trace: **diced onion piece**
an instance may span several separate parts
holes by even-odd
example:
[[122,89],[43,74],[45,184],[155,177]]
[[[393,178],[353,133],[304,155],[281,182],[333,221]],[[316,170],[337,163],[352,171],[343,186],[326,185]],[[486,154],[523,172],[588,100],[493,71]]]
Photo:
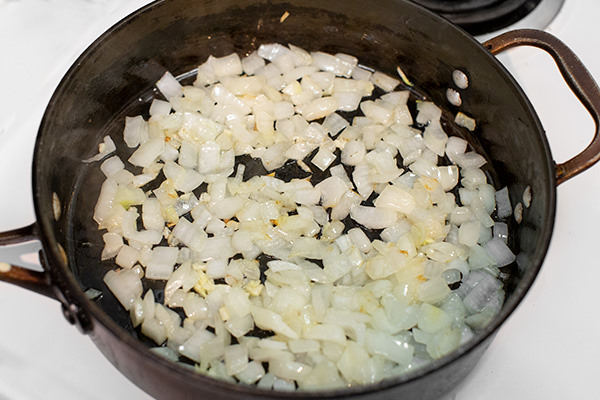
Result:
[[410,170],[417,175],[422,177],[437,178],[438,174],[438,168],[436,164],[425,158],[419,158],[410,165]]
[[114,156],[107,159],[101,164],[100,168],[104,175],[108,178],[112,177],[124,169],[124,164],[118,156]]
[[135,271],[131,269],[123,269],[117,271],[111,270],[105,274],[103,279],[109,289],[123,306],[128,311],[133,305],[136,299],[140,297],[143,289],[141,280]]
[[136,166],[143,167],[148,167],[154,163],[158,159],[165,149],[165,142],[161,137],[156,139],[151,139],[143,144],[133,153],[129,159],[130,163]]
[[358,109],[362,98],[361,94],[356,92],[342,92],[336,91],[332,96],[336,103],[337,110],[346,112],[350,112],[354,111]]
[[341,344],[346,344],[346,335],[342,327],[338,325],[328,324],[319,324],[313,326],[306,329],[303,335],[305,338],[314,340],[329,341],[335,342]]
[[108,155],[112,154],[116,150],[116,146],[110,136],[104,136],[102,144],[101,142],[98,147],[99,153],[94,156],[90,158],[83,160],[84,163],[90,163],[96,161],[102,160],[104,158]]
[[327,53],[321,52],[311,52],[312,59],[312,63],[321,69],[325,71],[331,72],[339,76],[351,77],[354,67],[351,62]]
[[366,117],[370,118],[376,122],[384,125],[388,124],[391,120],[393,113],[393,111],[389,108],[381,106],[380,103],[368,100],[361,102],[360,107],[362,111]]
[[245,370],[248,366],[248,351],[246,347],[238,344],[236,345],[231,345],[226,348],[224,354],[224,360],[228,375],[235,375]]
[[465,127],[466,128],[471,131],[474,131],[476,127],[476,123],[474,119],[468,116],[461,112],[458,112],[455,117],[455,123],[459,126]]
[[374,364],[374,359],[370,358],[368,353],[365,348],[351,341],[344,349],[342,354],[337,363],[339,369],[342,376],[348,381],[357,384],[365,385],[379,381],[381,378],[377,372],[377,368]]
[[148,279],[161,280],[167,280],[173,271],[178,255],[179,250],[174,247],[157,246],[152,251],[152,255],[146,267],[146,276]]
[[243,71],[241,61],[237,53],[230,53],[232,54],[223,57],[217,58],[212,58],[211,63],[214,73],[217,77],[221,77],[231,75],[240,75]]
[[474,246],[478,242],[480,234],[481,228],[481,223],[478,221],[469,221],[464,223],[460,225],[458,239],[461,244],[468,246]]
[[287,381],[302,380],[305,376],[309,375],[312,369],[311,367],[303,363],[292,361],[286,361],[274,359],[269,362],[269,371],[277,376],[282,379],[289,380]]
[[483,311],[482,310],[501,288],[502,283],[491,275],[485,272],[479,272],[479,274],[474,273],[470,274],[469,278],[466,283],[470,288],[463,301],[466,309],[471,313]]
[[158,345],[162,344],[167,338],[167,334],[165,326],[161,324],[159,320],[153,319],[144,319],[141,326],[141,333],[153,340]]
[[299,335],[283,321],[281,315],[262,307],[256,306],[251,306],[251,312],[256,325],[261,329],[270,330],[293,339],[298,339]]
[[267,60],[272,61],[282,56],[289,54],[290,50],[286,47],[278,43],[273,43],[269,44],[261,44],[258,49],[257,52],[258,55]]
[[166,99],[170,99],[180,97],[183,95],[183,89],[181,84],[177,80],[171,73],[167,71],[163,75],[156,83],[156,86],[165,97]]
[[428,124],[440,120],[442,111],[437,105],[432,102],[426,101],[422,101],[417,103],[417,107],[418,113],[416,119],[417,122],[421,124]]
[[454,156],[455,161],[460,167],[465,169],[474,168],[479,168],[485,164],[486,164],[487,160],[482,156],[477,153],[473,152],[468,152],[463,154]]
[[[158,99],[154,99],[151,104],[149,111],[150,116],[155,117],[162,116],[166,116],[170,114],[172,107],[170,103],[166,101]],[[139,138],[141,142],[142,137],[143,138],[145,131],[140,131],[138,137],[138,132],[134,131],[123,136],[130,136],[132,144],[136,142],[134,141]],[[129,147],[136,147],[134,145]]]
[[493,227],[493,237],[496,237],[501,239],[506,242],[508,238],[508,226],[506,223],[502,222],[495,222],[494,226]]
[[101,256],[101,260],[106,260],[115,257],[118,253],[123,245],[123,238],[120,234],[112,232],[108,232],[103,235],[103,240],[105,244]]
[[346,182],[341,178],[336,176],[332,176],[315,185],[317,189],[319,189],[322,195],[322,206],[326,208],[335,207],[339,203],[341,199],[344,194],[348,189]]
[[510,249],[504,240],[500,238],[493,238],[485,244],[485,248],[491,256],[496,262],[498,267],[502,267],[507,265],[515,261],[516,257],[514,253]]
[[369,328],[366,333],[366,348],[373,354],[378,354],[403,366],[409,365],[413,358],[414,347],[407,342],[383,332],[377,331]]
[[190,222],[185,218],[180,218],[177,223],[172,232],[173,237],[180,241],[195,251],[202,251],[205,247],[207,236],[206,232],[200,229],[195,225]]
[[265,62],[263,58],[259,56],[257,52],[252,52],[246,57],[241,60],[242,67],[244,72],[248,75],[254,75],[258,71],[265,66]]
[[352,166],[357,165],[362,162],[366,154],[365,144],[361,141],[356,140],[352,140],[347,143],[342,150],[341,159],[344,164]]
[[440,166],[436,169],[438,169],[438,174],[437,178],[440,183],[445,191],[448,191],[454,188],[458,183],[459,178],[459,174],[458,167],[454,165],[448,166]]
[[337,110],[338,104],[337,100],[333,97],[329,96],[330,97],[323,97],[316,99],[309,103],[303,106],[300,110],[302,114],[307,121],[312,121],[318,119],[323,118]]
[[375,71],[371,76],[371,82],[383,90],[387,92],[391,92],[399,85],[400,81],[388,75],[378,71]]
[[503,187],[503,188],[495,192],[495,197],[497,208],[497,214],[498,218],[505,218],[509,217],[512,213],[512,207],[509,196],[508,189],[507,187]]
[[407,215],[411,213],[417,207],[417,202],[414,196],[409,192],[397,186],[392,185],[388,185],[380,194],[374,203],[377,208],[388,208]]
[[438,332],[447,327],[451,324],[451,320],[450,315],[440,308],[428,303],[423,303],[421,306],[421,314],[418,321],[418,327],[424,331],[429,333],[433,333]]
[[448,158],[449,158],[451,162],[455,163],[459,156],[465,153],[467,148],[468,142],[460,137],[454,136],[450,136],[446,145],[446,154]]
[[[134,117],[126,117],[125,122],[125,127],[123,133],[124,140],[128,147],[133,148],[137,147],[141,142],[145,141],[148,135],[148,130],[147,123],[142,116],[136,116]],[[154,100],[152,104],[156,102],[169,103],[159,100]],[[169,109],[170,112],[170,105],[168,105]]]
[[338,113],[333,113],[326,116],[323,122],[322,126],[330,136],[334,137],[340,132],[348,126],[348,122],[342,117]]
[[372,248],[371,242],[364,232],[359,228],[353,228],[348,231],[348,235],[356,247],[364,253],[368,253]]
[[439,122],[435,122],[429,124],[425,129],[423,136],[424,143],[428,148],[439,156],[443,156],[446,148],[446,144],[448,140],[448,136],[443,130]]
[[119,250],[118,254],[116,255],[115,262],[118,265],[123,268],[131,269],[138,261],[140,256],[140,252],[136,249],[132,247],[127,245],[123,245]]
[[351,216],[353,220],[369,229],[382,229],[394,225],[397,219],[397,212],[391,209],[380,207],[357,206],[351,209]]
[[313,164],[317,166],[320,170],[324,171],[336,160],[336,155],[330,151],[323,147],[315,154],[315,155],[311,160]]
[[352,174],[353,180],[359,194],[365,199],[369,197],[373,191],[374,187],[374,184],[370,176],[370,170],[369,166],[365,163],[361,163],[356,165]]
[[238,211],[242,208],[244,204],[244,200],[239,197],[229,197],[219,201],[218,203],[211,207],[211,211],[216,217],[221,219],[226,220],[230,219],[235,216]]

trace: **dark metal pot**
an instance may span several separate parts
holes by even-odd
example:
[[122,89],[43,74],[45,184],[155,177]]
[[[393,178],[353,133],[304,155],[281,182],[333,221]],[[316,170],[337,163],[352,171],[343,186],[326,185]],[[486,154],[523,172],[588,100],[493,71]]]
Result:
[[[90,337],[101,351],[129,379],[156,398],[331,398],[335,397],[435,399],[449,391],[472,369],[492,340],[497,330],[522,300],[534,280],[545,256],[553,229],[557,185],[594,164],[600,156],[600,143],[596,135],[590,146],[568,162],[555,165],[540,121],[520,87],[492,54],[516,45],[531,45],[543,48],[555,58],[563,76],[599,125],[600,91],[587,71],[569,49],[551,35],[537,31],[515,31],[481,44],[452,24],[418,6],[402,0],[363,1],[273,0],[234,1],[230,0],[172,0],[155,2],[121,21],[90,46],[67,73],[49,103],[38,134],[33,167],[33,190],[37,222],[28,227],[0,235],[1,246],[37,239],[43,244],[40,259],[45,271],[39,273],[14,266],[9,272],[0,272],[0,278],[55,298],[61,303],[67,319]],[[234,51],[243,54],[269,42],[290,43],[307,49],[354,54],[365,64],[393,75],[399,64],[418,90],[443,108],[448,130],[457,130],[450,124],[457,109],[449,104],[444,94],[452,84],[451,72],[457,68],[468,74],[471,86],[463,92],[462,111],[477,118],[478,129],[467,137],[474,148],[487,156],[496,187],[508,186],[515,204],[526,186],[531,186],[534,200],[523,216],[523,223],[512,226],[512,246],[519,258],[506,285],[507,297],[502,311],[485,330],[454,352],[421,369],[372,386],[323,392],[283,393],[230,384],[201,375],[174,364],[149,351],[130,324],[128,315],[108,292],[95,302],[84,295],[87,288],[105,289],[102,278],[111,265],[100,261],[102,239],[91,216],[102,178],[96,167],[80,162],[94,154],[102,137],[109,134],[118,142],[125,115],[144,113],[154,94],[153,85],[167,69],[175,75],[191,71],[209,55],[223,56]],[[60,199],[60,218],[54,218],[53,197]],[[286,11],[290,14],[283,22],[281,18]]]

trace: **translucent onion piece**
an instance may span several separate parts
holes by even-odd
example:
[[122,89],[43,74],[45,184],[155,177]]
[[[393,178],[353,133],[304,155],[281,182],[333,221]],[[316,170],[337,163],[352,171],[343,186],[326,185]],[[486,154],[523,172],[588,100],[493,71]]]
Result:
[[181,85],[174,77],[171,73],[166,71],[159,81],[156,82],[156,86],[167,99],[175,98],[176,97],[180,97],[183,93],[183,89]]

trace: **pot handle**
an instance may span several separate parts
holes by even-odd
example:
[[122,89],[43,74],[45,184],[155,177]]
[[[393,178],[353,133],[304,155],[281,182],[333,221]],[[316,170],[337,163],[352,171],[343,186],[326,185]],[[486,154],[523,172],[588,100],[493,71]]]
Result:
[[[51,298],[56,299],[55,295],[49,274],[45,271],[38,271],[9,264],[4,262],[0,262],[0,281],[4,281],[46,296]],[[37,225],[35,223],[25,227],[5,232],[0,232],[0,247],[16,245],[24,245],[33,241],[38,241]]]
[[512,47],[521,46],[531,46],[539,48],[545,51],[553,58],[566,82],[573,92],[593,118],[595,125],[594,137],[588,146],[580,153],[563,163],[556,165],[556,180],[558,185],[589,168],[600,160],[600,138],[599,134],[600,116],[600,89],[592,76],[572,50],[556,37],[544,31],[529,29],[520,29],[504,33],[483,43],[486,48],[494,55]]
[[45,258],[39,245],[40,237],[37,224],[34,223],[26,227],[5,232],[0,232],[0,249],[3,247],[17,246],[17,253],[23,254],[22,249],[25,248],[31,251],[31,247],[29,245],[33,242],[37,242],[35,247],[39,256],[39,262],[43,267],[42,271],[38,271],[14,265],[16,263],[24,265],[35,265],[19,259],[11,264],[4,262],[0,262],[0,282],[4,281],[59,301],[61,304],[63,314],[67,321],[73,325],[77,326],[81,333],[89,333],[92,329],[92,320],[84,310],[74,301],[71,298],[68,291],[63,291],[53,280],[49,269],[43,266]]

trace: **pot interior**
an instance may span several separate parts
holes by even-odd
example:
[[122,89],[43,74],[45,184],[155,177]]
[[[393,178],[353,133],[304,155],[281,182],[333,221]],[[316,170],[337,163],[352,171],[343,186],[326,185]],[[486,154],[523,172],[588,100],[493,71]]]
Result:
[[[531,207],[525,210],[521,224],[511,221],[510,244],[519,261],[508,267],[510,278],[505,282],[506,300],[502,312],[473,342],[472,347],[487,339],[516,307],[535,278],[548,246],[554,218],[555,188],[553,163],[541,124],[521,89],[496,59],[471,37],[446,21],[411,3],[390,0],[367,3],[360,1],[327,2],[312,0],[239,2],[230,0],[209,1],[173,0],[154,3],[116,25],[89,48],[67,74],[50,102],[41,126],[35,151],[34,182],[35,205],[49,263],[77,301],[120,338],[133,343],[140,336],[131,325],[129,315],[112,296],[102,281],[104,274],[114,267],[112,261],[101,263],[102,235],[92,218],[94,207],[104,177],[96,164],[87,165],[80,161],[95,154],[103,137],[108,134],[123,149],[122,132],[125,116],[147,115],[149,103],[157,94],[153,84],[167,71],[179,76],[191,72],[210,55],[223,56],[231,53],[248,54],[264,43],[290,43],[310,51],[341,52],[357,56],[362,64],[395,76],[398,65],[414,84],[413,95],[431,100],[444,109],[443,119],[446,131],[466,138],[474,149],[488,158],[487,172],[496,189],[508,185],[514,207],[527,185],[531,187],[533,195]],[[459,109],[477,120],[477,129],[472,133],[453,124],[454,115],[458,110],[446,100],[446,89],[452,86],[452,72],[456,69],[466,72],[470,83],[468,89],[461,92],[463,104]],[[62,206],[62,217],[55,221],[52,210],[53,193],[57,194]],[[98,288],[104,294],[94,302],[85,299],[83,289]],[[67,262],[61,257],[60,246],[66,250]],[[459,357],[453,354],[440,365]],[[286,12],[290,15],[282,22],[281,17]],[[469,353],[466,347],[458,353]]]

